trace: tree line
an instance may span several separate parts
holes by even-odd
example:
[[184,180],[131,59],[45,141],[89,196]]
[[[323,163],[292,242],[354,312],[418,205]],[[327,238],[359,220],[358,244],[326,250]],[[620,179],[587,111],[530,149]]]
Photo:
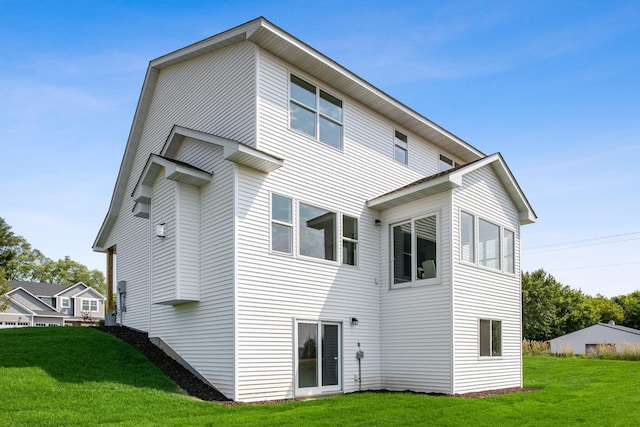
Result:
[[629,294],[608,298],[601,295],[591,296],[562,284],[551,275],[542,269],[531,272],[522,273],[523,323],[523,338],[531,340],[544,341],[573,332],[598,323],[607,323],[612,320],[617,324],[640,330],[640,289]]
[[105,275],[98,269],[90,270],[84,265],[72,260],[67,256],[56,261],[47,257],[40,251],[32,247],[25,238],[14,233],[11,228],[1,216],[0,218],[0,310],[7,300],[1,297],[8,291],[7,283],[13,280],[28,281],[66,285],[71,285],[82,282],[104,294],[106,287]]

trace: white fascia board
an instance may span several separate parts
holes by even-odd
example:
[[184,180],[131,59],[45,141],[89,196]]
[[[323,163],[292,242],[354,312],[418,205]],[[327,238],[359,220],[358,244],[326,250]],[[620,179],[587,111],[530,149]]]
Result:
[[500,153],[495,153],[471,164],[455,171],[450,175],[459,175],[461,180],[462,176],[478,169],[489,166],[493,168],[494,171],[502,183],[505,190],[511,197],[519,212],[519,220],[521,225],[536,223],[537,217],[535,213],[507,165]]
[[367,201],[367,206],[372,209],[383,210],[400,205],[461,186],[462,182],[461,177],[454,176],[450,173],[437,178],[428,180],[422,183],[414,185],[409,184],[408,186]]
[[84,289],[76,294],[73,295],[72,298],[78,298],[82,297],[86,298],[86,294],[92,294],[93,299],[98,299],[103,300],[106,298],[96,290],[94,288],[88,287]]
[[189,138],[212,144],[223,148],[223,154],[225,159],[241,165],[249,167],[262,172],[269,173],[279,168],[283,165],[283,159],[243,143],[204,132],[175,125],[173,128],[161,152],[162,156],[172,157],[175,153],[178,147],[185,138]]

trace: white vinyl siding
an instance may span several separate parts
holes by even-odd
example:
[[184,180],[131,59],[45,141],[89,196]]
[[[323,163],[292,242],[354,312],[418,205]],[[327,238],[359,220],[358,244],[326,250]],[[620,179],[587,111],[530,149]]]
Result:
[[[224,160],[222,148],[198,141],[186,139],[176,154],[177,159],[213,173],[213,181],[200,187],[200,246],[199,269],[200,301],[173,306],[153,305],[151,313],[152,323],[150,336],[159,337],[229,398],[234,398],[234,312],[233,304],[234,266],[234,229],[233,208],[235,167],[231,162]],[[182,268],[189,272],[187,265],[183,263]]]
[[[173,307],[150,305],[152,221],[148,219],[134,217],[131,194],[151,153],[159,154],[174,124],[220,136],[251,145],[256,145],[256,101],[255,94],[256,62],[256,48],[251,42],[244,42],[173,65],[159,71],[150,70],[158,76],[148,109],[136,112],[145,122],[132,137],[128,149],[136,149],[132,164],[122,165],[132,170],[119,178],[126,180],[123,203],[112,231],[105,243],[105,247],[115,246],[117,251],[116,280],[127,281],[126,312],[118,314],[117,321],[159,337],[169,344],[230,398],[234,398],[233,307],[233,232],[233,166],[227,161],[205,167],[214,160],[198,156],[177,158],[205,170],[214,172],[213,183],[201,188],[202,222],[201,244],[200,303]],[[197,330],[193,325],[202,325]]]
[[[499,270],[490,269],[464,262],[454,262],[456,282],[453,292],[454,338],[454,351],[455,355],[454,370],[455,386],[454,393],[461,393],[484,390],[521,386],[521,297],[519,261],[519,215],[513,203],[490,168],[486,167],[472,172],[463,177],[463,186],[453,191],[454,209],[459,213],[453,216],[455,220],[453,227],[456,259],[460,260],[460,210],[472,213],[491,222],[515,231],[515,266],[516,274],[506,274]],[[497,319],[501,320],[502,338],[502,356],[495,358],[479,358],[479,319]]]
[[[438,195],[415,201],[383,212],[381,231],[381,246],[380,259],[389,261],[382,262],[385,280],[381,283],[382,305],[381,333],[382,337],[382,388],[393,390],[404,390],[408,389],[425,392],[450,393],[452,389],[451,378],[452,355],[451,280],[451,236],[449,232],[451,225],[450,197],[447,192]],[[390,225],[399,220],[409,217],[419,218],[434,211],[438,211],[441,252],[440,256],[439,279],[436,283],[399,289],[390,289],[391,270],[389,236],[391,230]]]

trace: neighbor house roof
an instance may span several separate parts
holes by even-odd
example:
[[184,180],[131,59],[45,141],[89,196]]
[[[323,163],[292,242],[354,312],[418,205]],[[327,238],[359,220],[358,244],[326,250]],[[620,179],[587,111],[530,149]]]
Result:
[[41,296],[52,297],[61,292],[69,288],[68,286],[55,284],[35,282],[23,281],[17,281],[15,280],[10,282],[9,286],[13,289],[15,289],[20,287],[26,290],[30,293],[36,296],[41,297]]
[[115,222],[126,194],[126,184],[132,172],[134,159],[161,69],[247,40],[322,81],[329,82],[331,86],[358,102],[388,118],[414,134],[431,142],[465,162],[470,162],[485,156],[482,152],[369,83],[321,53],[265,19],[261,17],[153,60],[149,64],[134,117],[109,209],[93,245],[95,251],[104,251],[107,238]]
[[367,204],[371,209],[383,210],[400,205],[461,186],[463,176],[471,172],[484,167],[491,167],[496,174],[518,210],[521,224],[527,224],[535,222],[537,217],[528,201],[500,153],[495,154],[477,160],[433,175],[422,178],[399,188],[369,200]]

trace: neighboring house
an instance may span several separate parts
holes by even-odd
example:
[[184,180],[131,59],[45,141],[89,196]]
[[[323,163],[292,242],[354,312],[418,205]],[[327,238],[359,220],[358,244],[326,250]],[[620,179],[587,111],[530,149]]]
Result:
[[550,340],[550,349],[551,353],[563,353],[586,354],[597,352],[604,347],[615,348],[618,352],[622,352],[627,348],[635,348],[636,350],[640,348],[640,330],[622,326],[616,325],[612,322],[607,324],[599,323],[591,326]]
[[[5,326],[35,326],[68,325],[90,323],[104,319],[104,309],[105,297],[94,289],[81,282],[70,286],[45,283],[18,281],[12,281],[9,285],[11,289],[7,295],[10,296],[10,300],[19,305],[11,309],[7,310],[0,319],[4,318]],[[28,308],[37,312],[30,317],[31,321],[23,321],[23,308]],[[53,316],[56,320],[51,322],[42,320],[43,314],[37,313],[43,309]]]
[[7,310],[0,313],[0,328],[9,328],[31,326],[63,326],[65,316],[59,312],[53,307],[37,297],[27,290],[21,287],[14,287],[6,295],[9,299],[9,306]]
[[150,62],[107,215],[95,241],[93,250],[107,253],[107,266],[116,265],[119,310],[117,322],[149,333],[228,397],[237,401],[267,400],[371,389],[410,390],[451,394],[522,386],[521,340],[520,225],[535,222],[536,216],[500,153],[487,156],[263,18],[259,18]]

